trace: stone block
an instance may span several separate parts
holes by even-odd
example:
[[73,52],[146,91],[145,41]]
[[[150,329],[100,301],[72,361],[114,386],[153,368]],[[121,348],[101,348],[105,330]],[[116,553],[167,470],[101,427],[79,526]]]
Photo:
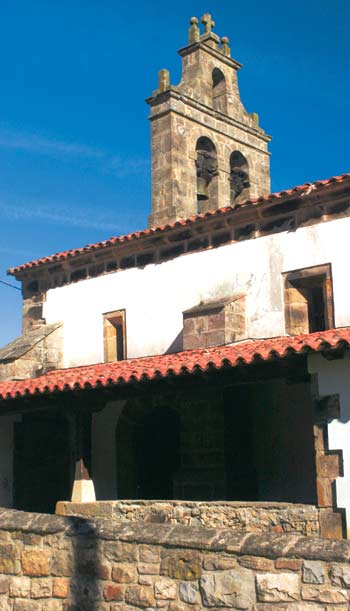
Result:
[[[1,576],[0,574],[0,595],[3,594],[7,594],[9,590],[10,584],[10,578],[6,576]],[[13,578],[11,579],[15,579],[17,578]]]
[[10,582],[9,589],[10,597],[14,597],[23,598],[29,597],[30,593],[31,585],[31,581],[29,577],[13,577]]
[[115,564],[112,569],[112,579],[118,583],[133,583],[137,582],[138,577],[137,576],[137,571],[135,566],[131,564],[125,564]]
[[155,598],[165,600],[175,600],[177,593],[177,587],[176,582],[168,578],[164,577],[156,580],[154,586]]
[[314,584],[324,584],[326,580],[326,574],[322,563],[309,561],[305,561],[303,564],[302,575],[302,579],[303,583]]
[[155,575],[159,575],[160,569],[158,564],[149,564],[139,563],[137,569],[140,574]]
[[140,561],[147,564],[155,563],[159,563],[160,561],[160,553],[159,548],[151,546],[143,545],[141,545],[139,549],[139,553]]
[[244,556],[240,558],[239,557],[238,561],[240,565],[253,570],[264,571],[270,571],[274,569],[274,564],[272,560],[264,558],[251,556]]
[[301,596],[303,600],[320,603],[334,604],[349,603],[349,594],[347,590],[343,589],[336,589],[329,586],[316,587],[314,586],[304,586],[302,590]]
[[53,581],[53,597],[58,598],[68,598],[70,591],[70,580],[66,578],[54,578]]
[[290,573],[268,573],[264,574],[260,574],[256,575],[256,584],[258,599],[261,602],[279,602],[296,601],[300,599],[299,579],[297,574]]
[[13,610],[14,611],[39,611],[38,609],[38,605],[37,601],[32,601],[24,599],[16,599],[14,603]]
[[103,593],[104,599],[109,602],[110,601],[120,601],[124,600],[124,596],[125,592],[124,587],[118,584],[114,583],[110,583],[104,586]]
[[51,597],[52,593],[52,580],[49,578],[41,578],[37,579],[31,579],[31,598],[47,598]]
[[332,586],[337,586],[343,588],[350,588],[350,566],[346,565],[332,565],[330,569],[330,573],[329,573]]
[[52,574],[55,576],[64,577],[68,577],[72,575],[75,568],[75,564],[72,552],[64,550],[55,550],[52,559]]
[[199,586],[203,605],[207,607],[232,607],[238,609],[249,609],[256,601],[253,572],[243,569],[235,571],[225,571],[204,576],[200,579]]
[[153,607],[155,603],[154,599],[153,588],[148,587],[144,586],[129,586],[126,591],[125,599],[128,604],[134,605],[138,607]]
[[343,515],[341,512],[329,511],[325,511],[321,510],[319,518],[320,522],[320,531],[321,537],[328,539],[342,539],[343,537],[344,524],[343,523]]
[[21,555],[21,561],[23,573],[26,575],[35,577],[46,576],[50,574],[51,568],[51,554],[49,550],[45,549],[41,549],[28,549],[23,551]]
[[301,559],[285,558],[278,558],[275,562],[276,569],[282,569],[294,571],[299,571],[302,567],[303,563]]
[[131,543],[117,542],[106,542],[104,546],[104,552],[107,560],[117,562],[133,562],[137,560],[137,546]]
[[16,546],[11,544],[5,543],[0,544],[0,574],[15,574],[19,573],[19,568],[17,560],[18,556]]
[[194,604],[197,602],[199,591],[199,587],[197,581],[193,582],[181,582],[179,586],[179,596],[182,601],[189,604]]
[[207,571],[227,570],[235,568],[237,566],[237,562],[236,558],[222,557],[219,555],[210,557],[204,558],[203,563],[203,569]]
[[174,579],[178,579],[184,581],[192,581],[199,578],[202,572],[201,565],[201,561],[199,553],[191,550],[173,551],[169,550],[163,558],[162,558],[160,570],[161,575],[164,575]]

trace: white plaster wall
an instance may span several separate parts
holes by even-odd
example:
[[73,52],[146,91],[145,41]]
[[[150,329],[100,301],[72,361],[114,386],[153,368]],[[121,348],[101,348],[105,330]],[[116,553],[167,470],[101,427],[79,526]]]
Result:
[[13,461],[14,439],[14,422],[18,420],[18,416],[1,416],[0,421],[0,507],[13,508]]
[[343,247],[347,244],[350,227],[350,219],[346,218],[299,229],[294,232],[285,232],[220,247],[215,249],[184,255],[167,262],[121,271],[49,290],[43,312],[47,322],[64,321],[64,367],[103,362],[103,313],[119,309],[126,309],[127,343],[127,357],[133,357],[163,353],[181,348],[175,341],[183,328],[182,312],[202,300],[226,296],[236,292],[247,292],[248,324],[248,336],[253,337],[269,337],[284,334],[284,322],[281,273],[324,263],[332,263],[336,326],[350,325],[347,289],[348,266]]
[[317,374],[319,395],[324,396],[335,394],[339,394],[340,398],[340,418],[328,424],[329,450],[342,450],[343,454],[344,468],[344,476],[336,480],[337,507],[346,509],[346,514],[348,533],[348,538],[350,534],[350,423],[350,353],[348,350],[344,359],[329,361],[324,358],[320,355],[310,355],[308,358],[308,369],[311,374]]

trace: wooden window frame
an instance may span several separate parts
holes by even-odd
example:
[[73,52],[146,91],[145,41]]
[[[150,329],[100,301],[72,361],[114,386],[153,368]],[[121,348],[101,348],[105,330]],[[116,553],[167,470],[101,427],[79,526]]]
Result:
[[286,333],[290,335],[296,335],[310,332],[308,312],[308,303],[307,299],[303,294],[303,289],[306,290],[314,286],[322,286],[323,290],[325,330],[335,327],[334,315],[333,285],[331,263],[319,265],[283,273],[284,308]]
[[[127,359],[126,330],[126,313],[125,309],[104,313],[103,316],[103,333],[104,355],[104,362],[111,362],[123,360]],[[120,353],[118,355],[117,338],[117,329],[119,325],[121,327],[122,333]]]

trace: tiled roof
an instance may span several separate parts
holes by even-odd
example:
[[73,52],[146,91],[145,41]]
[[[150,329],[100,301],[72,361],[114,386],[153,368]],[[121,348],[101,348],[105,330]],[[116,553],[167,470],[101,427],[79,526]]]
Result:
[[350,346],[350,327],[290,337],[286,336],[268,339],[250,340],[234,344],[187,351],[171,354],[138,358],[117,362],[99,364],[53,371],[37,378],[15,381],[0,382],[0,400],[10,399],[63,391],[107,387],[118,385],[208,371],[225,367],[233,367],[283,358],[296,354],[322,352]]
[[67,250],[32,261],[9,269],[8,272],[12,276],[19,272],[38,267],[47,264],[61,262],[76,256],[128,242],[164,232],[177,228],[188,226],[207,218],[226,215],[243,206],[255,206],[264,202],[272,202],[298,194],[303,194],[307,195],[316,190],[321,190],[346,180],[350,180],[350,174],[347,173],[327,179],[301,185],[293,188],[237,203],[235,206],[229,206],[193,216],[187,219],[179,220],[172,223],[139,231],[116,237],[115,237],[80,248]]

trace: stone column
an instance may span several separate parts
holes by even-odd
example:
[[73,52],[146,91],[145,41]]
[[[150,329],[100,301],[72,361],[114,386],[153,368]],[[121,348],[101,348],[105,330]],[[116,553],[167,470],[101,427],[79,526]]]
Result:
[[75,473],[71,501],[76,503],[87,502],[95,502],[96,499],[93,481],[90,474],[91,468],[91,430],[92,416],[91,412],[87,409],[81,407],[76,409],[75,418]]

